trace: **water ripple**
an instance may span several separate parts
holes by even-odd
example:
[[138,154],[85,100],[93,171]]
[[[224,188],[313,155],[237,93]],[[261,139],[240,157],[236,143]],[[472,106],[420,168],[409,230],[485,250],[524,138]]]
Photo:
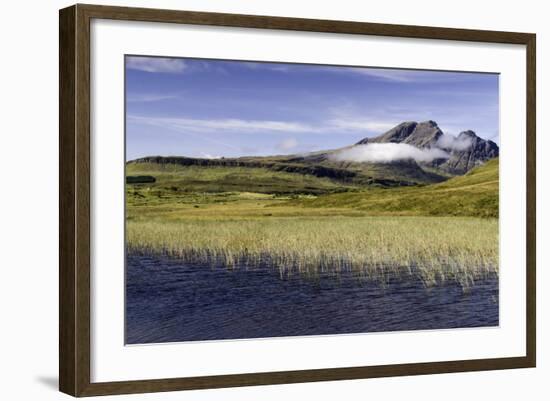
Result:
[[175,259],[129,254],[127,260],[126,285],[126,343],[130,344],[313,335],[494,326],[498,325],[498,277],[482,278],[466,291],[457,282],[445,282],[426,289],[419,277],[391,278],[383,285],[376,281],[360,279],[348,271],[336,276],[329,274],[311,278],[295,275],[281,277],[276,269],[265,268],[240,268],[229,270],[225,268],[185,264]]

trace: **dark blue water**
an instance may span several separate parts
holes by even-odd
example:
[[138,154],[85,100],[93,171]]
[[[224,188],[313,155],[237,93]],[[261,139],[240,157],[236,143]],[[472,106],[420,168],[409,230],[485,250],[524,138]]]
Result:
[[186,341],[357,333],[389,331],[498,326],[498,277],[488,278],[478,281],[466,293],[457,283],[449,282],[426,289],[420,280],[411,276],[390,279],[386,286],[377,281],[360,280],[349,272],[336,277],[329,274],[314,278],[297,275],[281,278],[277,269],[265,267],[253,269],[239,268],[229,270],[225,268],[184,264],[180,261],[162,257],[128,255],[126,279],[126,344]]

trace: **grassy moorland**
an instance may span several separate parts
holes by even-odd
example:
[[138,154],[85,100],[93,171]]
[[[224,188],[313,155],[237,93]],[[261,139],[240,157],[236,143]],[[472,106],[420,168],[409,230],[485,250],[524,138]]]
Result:
[[389,269],[403,273],[418,272],[427,285],[447,279],[459,280],[465,286],[477,277],[498,270],[498,158],[461,176],[452,178],[442,183],[422,186],[390,188],[360,186],[330,178],[261,168],[221,166],[185,166],[148,163],[129,163],[126,170],[129,176],[155,176],[155,183],[127,184],[127,243],[129,252],[159,253],[171,255],[190,262],[216,263],[230,267],[270,265],[280,269],[281,273],[297,271],[306,274],[315,274],[320,271],[353,270],[366,275],[373,275]]
[[[321,194],[345,191],[352,188],[360,188],[354,185],[324,177],[317,177],[312,175],[271,170],[264,168],[209,166],[184,166],[171,164],[137,163],[127,165],[127,176],[152,175],[158,180],[156,184],[145,188],[153,191],[153,197],[185,197],[191,194],[204,193],[211,194],[233,192],[247,192],[278,195],[299,194]],[[143,187],[136,187],[137,191]]]
[[498,218],[499,202],[498,196],[499,182],[498,170],[499,166],[499,158],[488,161],[485,165],[474,169],[462,176],[458,176],[438,184],[416,187],[406,187],[390,189],[383,189],[379,188],[352,194],[336,194],[314,199],[303,200],[298,203],[306,207],[343,207],[364,211],[370,214],[397,215],[459,216],[470,216],[490,218]]

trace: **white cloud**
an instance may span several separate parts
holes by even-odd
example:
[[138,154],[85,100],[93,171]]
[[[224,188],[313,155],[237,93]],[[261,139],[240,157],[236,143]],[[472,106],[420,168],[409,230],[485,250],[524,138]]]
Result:
[[219,159],[222,157],[218,155],[214,155],[207,153],[201,152],[201,156],[204,158],[209,159]]
[[288,138],[284,140],[277,145],[278,149],[279,149],[283,151],[288,151],[294,149],[298,146],[298,141],[294,138]]
[[435,148],[431,148],[421,149],[411,145],[399,143],[372,143],[374,144],[358,145],[339,151],[332,156],[333,160],[340,161],[363,162],[382,163],[386,163],[403,160],[414,160],[418,162],[430,162],[435,159],[448,158],[449,154],[441,149]]
[[261,69],[282,72],[292,72],[292,65],[283,63],[277,64],[278,63],[262,62],[244,62],[240,65],[252,70],[257,70]]
[[446,81],[450,79],[455,80],[460,80],[468,77],[467,73],[450,73],[445,71],[427,70],[381,68],[373,67],[350,67],[342,66],[332,67],[325,67],[324,71],[329,72],[351,74],[361,75],[371,77],[379,80],[398,83],[430,83]]
[[130,69],[156,73],[182,73],[186,68],[186,64],[182,59],[175,58],[149,57],[131,56],[126,58],[126,67]]
[[206,120],[200,119],[178,118],[150,117],[129,116],[130,120],[147,124],[175,129],[181,131],[203,132],[224,131],[235,131],[243,133],[266,131],[275,132],[293,133],[310,132],[315,131],[315,128],[306,124],[295,122],[274,121],[266,120],[219,119],[212,119]]
[[458,137],[448,134],[444,134],[437,140],[436,146],[443,149],[448,149],[460,151],[466,150],[472,146],[472,139],[466,136]]
[[438,72],[434,71],[410,70],[377,68],[371,67],[353,67],[339,66],[337,67],[325,67],[324,70],[328,72],[363,75],[375,78],[380,80],[394,82],[403,83],[431,81],[438,78]]
[[343,118],[341,119],[333,119],[328,121],[329,125],[333,127],[338,129],[351,130],[366,131],[377,132],[381,133],[386,131],[392,128],[397,124],[390,122],[370,120],[360,119],[349,119]]
[[317,72],[344,74],[351,74],[367,76],[386,81],[406,83],[412,82],[441,80],[441,75],[443,72],[438,71],[416,70],[395,69],[387,68],[365,67],[335,66],[329,66],[325,65],[281,63],[279,64],[267,62],[243,62],[242,66],[251,69],[260,69],[284,72],[306,72],[319,73]]
[[349,102],[344,101],[336,105],[328,108],[327,113],[330,118],[327,120],[325,125],[333,130],[366,132],[374,134],[381,134],[394,127],[403,120],[399,118],[396,119],[395,113],[390,113],[391,115],[378,111],[379,116],[375,116],[369,113],[370,111]]
[[178,97],[177,95],[173,95],[153,94],[131,94],[126,97],[128,102],[154,102],[158,101],[174,99]]
[[411,82],[417,80],[419,76],[418,72],[409,71],[405,70],[379,69],[369,68],[354,68],[349,70],[358,74],[374,77],[384,80],[396,82]]

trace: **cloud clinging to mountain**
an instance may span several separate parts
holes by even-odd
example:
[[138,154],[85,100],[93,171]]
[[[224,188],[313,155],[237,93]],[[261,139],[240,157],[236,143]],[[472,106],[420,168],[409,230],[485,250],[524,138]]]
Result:
[[439,148],[452,150],[461,151],[465,150],[472,146],[472,140],[470,137],[466,136],[455,137],[455,136],[448,134],[441,135],[436,144]]
[[414,160],[417,162],[430,162],[436,159],[444,159],[449,158],[450,154],[439,148],[429,148],[421,149],[408,144],[398,143],[371,143],[373,144],[358,145],[336,152],[331,158],[336,161],[360,162],[383,163],[388,163],[396,161]]

